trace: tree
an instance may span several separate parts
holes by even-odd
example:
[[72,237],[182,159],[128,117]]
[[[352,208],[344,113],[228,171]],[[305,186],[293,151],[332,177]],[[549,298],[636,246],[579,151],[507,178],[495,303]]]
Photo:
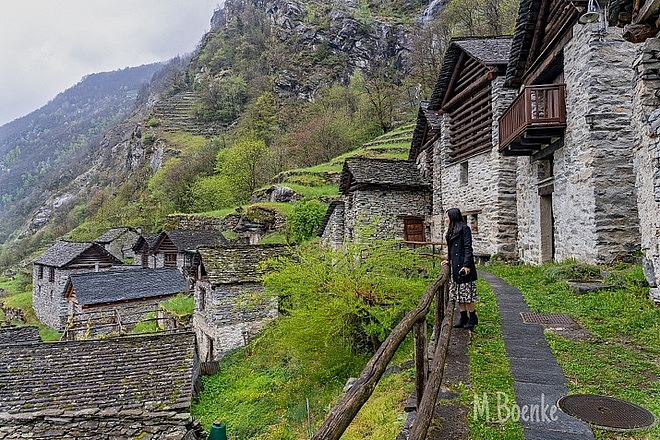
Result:
[[232,202],[238,202],[248,200],[251,193],[266,181],[262,165],[268,151],[264,141],[251,138],[241,138],[231,147],[220,151],[217,157],[216,170],[221,176],[223,184],[228,190],[231,195],[230,198]]

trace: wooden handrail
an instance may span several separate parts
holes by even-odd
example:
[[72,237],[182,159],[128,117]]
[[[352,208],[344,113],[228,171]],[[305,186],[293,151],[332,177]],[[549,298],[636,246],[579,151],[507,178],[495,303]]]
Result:
[[[407,335],[413,328],[415,324],[424,320],[429,311],[432,300],[448,281],[449,275],[449,269],[447,265],[443,265],[440,274],[436,279],[425,291],[417,307],[408,313],[392,331],[369,361],[354,384],[338,403],[330,411],[321,426],[311,438],[313,440],[338,440],[345,431],[364,404],[368,400],[397,350]],[[440,329],[435,329],[438,338],[440,334]]]
[[566,122],[565,89],[565,84],[550,84],[548,85],[526,86],[498,120],[499,130],[499,146],[501,151],[527,129],[532,127],[565,126]]

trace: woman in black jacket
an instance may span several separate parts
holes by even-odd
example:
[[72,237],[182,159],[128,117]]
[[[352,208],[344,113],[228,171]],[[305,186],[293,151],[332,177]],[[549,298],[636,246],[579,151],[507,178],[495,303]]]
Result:
[[453,326],[456,328],[472,329],[478,322],[474,306],[475,301],[478,301],[476,284],[477,274],[473,254],[471,230],[465,222],[459,209],[451,208],[446,212],[445,221],[447,226],[446,239],[448,250],[448,258],[442,264],[450,264],[450,296],[458,301],[461,317],[458,323]]

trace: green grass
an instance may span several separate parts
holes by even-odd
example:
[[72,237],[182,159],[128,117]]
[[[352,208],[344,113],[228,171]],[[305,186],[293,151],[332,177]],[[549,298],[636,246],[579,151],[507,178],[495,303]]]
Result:
[[160,307],[171,312],[180,317],[192,315],[194,311],[194,296],[187,294],[180,294],[176,296],[165,301],[160,304]]
[[[503,403],[504,398],[508,398],[510,402],[514,402],[513,382],[509,369],[509,362],[506,353],[502,336],[500,319],[494,294],[489,285],[484,280],[478,280],[478,289],[480,300],[476,307],[479,318],[479,325],[475,327],[468,350],[468,354],[470,361],[470,388],[460,385],[456,391],[461,392],[461,402],[471,409],[468,419],[471,439],[488,439],[523,440],[521,425],[513,418],[501,411],[501,418],[498,414],[498,396]],[[484,411],[484,395],[488,410]]]
[[196,151],[207,145],[211,141],[206,137],[181,131],[173,133],[163,131],[158,135],[164,138],[170,143],[174,144],[179,147],[184,151],[193,152],[191,151]]
[[[618,287],[611,291],[603,290],[581,295],[574,294],[564,280],[573,277],[576,271],[585,272],[584,268],[568,263],[539,267],[496,264],[487,268],[493,273],[520,289],[531,310],[543,313],[566,313],[591,332],[592,336],[587,339],[572,339],[546,332],[549,344],[567,378],[571,393],[599,394],[622,399],[642,406],[660,416],[660,310],[648,297],[648,288],[645,284],[641,267],[633,265],[621,265],[603,268],[607,274],[606,281]],[[597,440],[633,439],[660,440],[660,425],[651,429],[622,434],[610,431],[595,429],[594,433]]]

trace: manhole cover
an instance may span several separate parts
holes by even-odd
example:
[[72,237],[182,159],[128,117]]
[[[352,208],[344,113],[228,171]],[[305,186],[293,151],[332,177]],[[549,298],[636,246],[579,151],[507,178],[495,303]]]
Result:
[[597,395],[577,394],[563,397],[559,400],[557,404],[561,410],[568,414],[597,427],[603,429],[627,431],[648,428],[655,424],[656,420],[654,414],[642,407],[619,399]]
[[574,325],[575,323],[567,314],[547,313],[520,312],[524,323],[543,324],[551,324]]

